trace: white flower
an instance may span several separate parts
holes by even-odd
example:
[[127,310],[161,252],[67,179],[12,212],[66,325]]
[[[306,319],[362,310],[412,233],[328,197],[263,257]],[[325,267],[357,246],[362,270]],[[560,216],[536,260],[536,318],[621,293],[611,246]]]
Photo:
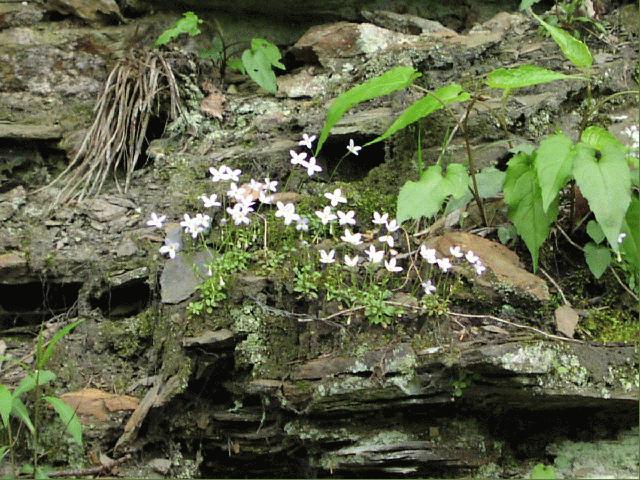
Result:
[[376,264],[381,262],[384,256],[384,252],[383,250],[377,251],[373,245],[370,245],[369,249],[365,251],[369,259],[369,262]]
[[396,258],[392,258],[388,261],[385,260],[384,264],[386,269],[390,272],[392,273],[396,273],[400,272],[404,269],[400,266],[396,266]]
[[398,230],[400,227],[395,219],[393,219],[386,223],[386,227],[388,231],[388,232],[392,233]]
[[338,221],[339,219],[339,225],[343,226],[346,225],[355,225],[356,223],[354,216],[355,216],[355,211],[351,210],[347,212],[337,211]]
[[236,225],[246,224],[247,225],[251,223],[251,221],[248,216],[249,212],[253,211],[252,204],[253,202],[246,203],[244,202],[237,202],[232,208],[228,206],[226,210],[234,221]]
[[357,255],[353,256],[355,257],[349,257],[349,256],[345,254],[344,257],[344,262],[347,267],[355,267],[357,266],[360,259],[361,258]]
[[[623,242],[627,235],[625,234],[627,233],[620,233],[618,237],[617,241],[619,244]],[[154,215],[153,213],[152,216]]]
[[474,264],[478,261],[480,260],[478,256],[475,255],[473,251],[469,250],[466,254],[465,257],[468,262],[472,264]]
[[372,221],[373,224],[381,225],[385,225],[387,222],[388,216],[387,212],[381,215],[376,210],[374,213],[374,217]]
[[324,250],[320,250],[320,255],[321,257],[320,262],[326,264],[330,264],[335,262],[335,250],[333,249],[328,252],[328,253]]
[[640,148],[640,131],[636,125],[632,125],[632,126],[625,128],[623,131],[626,135],[630,137],[631,141],[631,148],[635,150],[636,149]]
[[203,203],[205,208],[210,208],[217,207],[221,206],[221,202],[217,201],[218,194],[213,194],[209,196],[205,195],[203,195],[199,198],[201,199]]
[[165,240],[165,245],[164,245],[160,247],[159,252],[164,255],[164,254],[168,254],[168,255],[170,259],[174,259],[178,250],[179,246],[180,245],[176,243],[168,240]]
[[285,225],[289,225],[293,222],[296,221],[296,222],[300,220],[300,216],[295,212],[295,207],[293,203],[287,203],[286,205],[278,201],[277,204],[277,211],[275,215],[277,217],[283,217]]
[[446,258],[439,259],[437,260],[437,264],[440,269],[444,272],[447,272],[452,266],[449,259],[445,257]]
[[339,203],[347,203],[347,199],[343,196],[342,191],[340,188],[336,188],[333,193],[326,192],[324,195],[325,198],[329,199],[332,207],[336,207]]
[[454,247],[449,247],[449,250],[452,256],[456,258],[462,258],[464,255],[461,250],[461,247],[459,246],[452,246]]
[[394,242],[394,238],[390,235],[382,235],[384,236],[380,236],[378,239],[381,243],[385,243],[391,248],[393,248],[395,243]]
[[303,138],[298,144],[302,146],[306,146],[308,149],[312,149],[312,144],[315,140],[317,138],[316,135],[309,136],[308,134],[304,133]]
[[426,282],[422,283],[422,286],[425,292],[425,294],[430,295],[436,292],[436,288],[434,284],[430,281],[432,280],[427,280]]
[[325,225],[332,221],[336,220],[337,216],[331,211],[331,207],[327,206],[321,211],[316,211],[315,213],[320,219],[323,225]]
[[362,244],[362,239],[361,241],[362,234],[360,233],[353,233],[353,235],[349,229],[345,229],[344,233],[345,234],[339,238],[345,242],[354,245],[358,245]]
[[231,198],[235,199],[236,201],[240,201],[244,199],[248,192],[246,192],[245,188],[242,187],[238,187],[236,183],[232,182],[228,191],[227,190],[227,195]]
[[266,193],[268,191],[272,192],[276,192],[278,183],[277,181],[271,181],[269,177],[266,177],[264,180],[263,189]]
[[301,217],[303,218],[298,218],[296,226],[296,230],[299,231],[307,232],[309,229],[309,219],[306,217]]
[[272,195],[268,195],[263,191],[262,190],[259,194],[259,201],[264,204],[272,204],[273,200],[273,196]]
[[215,183],[219,182],[224,179],[223,178],[221,171],[213,167],[210,167],[209,170],[212,176],[212,181]]
[[251,191],[255,191],[259,192],[264,190],[264,185],[260,182],[259,182],[252,178],[249,183],[249,187]]
[[321,172],[322,168],[318,165],[317,166],[315,157],[311,157],[307,163],[307,161],[303,161],[300,163],[303,167],[307,168],[307,172],[308,176],[312,176],[317,172]]
[[475,270],[477,275],[482,275],[486,268],[480,261],[477,261],[474,265]]
[[166,220],[166,215],[163,215],[159,216],[154,212],[151,213],[151,218],[146,223],[146,225],[151,226],[158,228],[162,228],[165,220]]
[[399,252],[396,250],[392,248],[389,250],[389,254],[392,256],[397,256]]
[[359,151],[363,148],[359,146],[356,146],[353,139],[350,139],[349,141],[349,145],[347,146],[347,150],[354,155],[356,155],[357,156]]
[[437,263],[436,250],[432,248],[428,248],[424,245],[421,245],[420,251],[420,255],[430,264],[434,264]]
[[191,218],[190,215],[185,213],[183,217],[184,220],[180,222],[180,226],[184,228],[186,233],[191,233],[191,230],[194,225],[195,227],[194,219]]
[[193,220],[194,224],[198,225],[199,226],[203,229],[205,230],[209,228],[211,224],[211,219],[209,215],[198,213],[194,218]]
[[230,180],[234,182],[239,182],[239,177],[242,171],[238,169],[233,169],[225,165],[221,166],[219,171],[221,178],[221,180],[226,181]]
[[296,165],[301,164],[301,166],[307,157],[307,153],[305,152],[298,153],[293,150],[290,150],[291,162],[292,165]]

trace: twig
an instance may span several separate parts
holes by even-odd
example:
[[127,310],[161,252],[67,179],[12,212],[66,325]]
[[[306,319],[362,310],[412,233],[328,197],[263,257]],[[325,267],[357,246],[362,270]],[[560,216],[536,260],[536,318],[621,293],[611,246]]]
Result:
[[568,301],[559,285],[544,269],[540,267],[540,270],[544,275],[554,286],[558,291],[565,305],[572,305]]
[[89,476],[100,475],[108,473],[114,468],[126,462],[131,459],[131,454],[126,454],[126,455],[118,459],[113,460],[103,465],[89,468],[72,470],[66,470],[48,473],[48,477],[52,478],[73,477],[79,478]]
[[584,252],[584,248],[575,243],[563,229],[558,225],[556,225],[556,227],[570,244],[579,250]]
[[618,282],[627,293],[628,293],[634,298],[636,302],[640,301],[639,297],[630,289],[626,286],[626,284],[622,281],[613,267],[609,267]]
[[533,331],[545,337],[553,339],[558,340],[577,343],[584,343],[582,341],[570,338],[558,336],[559,335],[550,334],[534,327],[526,325],[519,324],[490,315],[469,314],[465,314],[451,311],[447,311],[448,314],[468,318],[483,318],[490,319],[497,322],[519,328]]

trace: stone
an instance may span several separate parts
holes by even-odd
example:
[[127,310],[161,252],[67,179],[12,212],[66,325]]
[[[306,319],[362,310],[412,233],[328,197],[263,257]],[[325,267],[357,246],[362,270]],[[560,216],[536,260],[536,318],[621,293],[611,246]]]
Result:
[[111,203],[103,198],[95,198],[87,202],[87,213],[90,218],[99,222],[104,223],[111,222],[124,216],[127,212],[127,208]]
[[314,75],[312,69],[304,69],[298,72],[281,76],[277,78],[278,90],[277,97],[300,98],[308,97],[310,98],[319,97],[325,95],[327,91],[328,76],[324,75]]
[[9,253],[0,254],[0,282],[23,275],[27,273],[27,262],[25,258],[21,253],[15,252],[7,252]]
[[206,331],[200,335],[195,337],[185,337],[182,341],[183,347],[206,346],[210,348],[224,348],[234,344],[234,333],[227,329],[222,329],[215,331]]
[[0,138],[19,140],[25,139],[46,140],[56,140],[62,138],[63,130],[60,126],[54,125],[50,125],[46,126],[42,125],[34,125],[20,124],[1,122],[0,120]]
[[[183,252],[178,252],[175,258],[166,262],[160,278],[161,296],[161,302],[168,304],[176,304],[188,299],[196,290],[206,277],[206,265],[212,258],[208,252],[198,252],[194,257]],[[195,275],[197,271],[200,275]]]
[[148,462],[148,466],[153,470],[158,473],[164,475],[168,474],[172,465],[171,460],[164,458],[155,458]]
[[370,10],[363,10],[362,15],[365,19],[374,24],[383,28],[406,34],[416,35],[425,34],[432,34],[436,33],[444,37],[453,37],[458,35],[455,31],[443,26],[440,22],[432,20],[415,15],[405,14],[382,10],[368,11]]
[[0,3],[0,30],[8,28],[19,27],[33,25],[39,22],[43,16],[43,10],[33,3],[21,2],[12,2],[10,3]]
[[75,16],[90,23],[96,23],[115,18],[123,20],[123,18],[117,3],[113,0],[49,0],[46,6],[62,14]]

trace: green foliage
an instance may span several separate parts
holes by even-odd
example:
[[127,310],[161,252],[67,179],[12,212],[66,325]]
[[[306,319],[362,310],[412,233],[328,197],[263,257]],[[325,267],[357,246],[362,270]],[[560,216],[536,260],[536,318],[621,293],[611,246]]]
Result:
[[306,264],[302,266],[294,268],[295,277],[295,281],[293,290],[298,293],[302,294],[311,299],[318,299],[318,290],[322,276],[322,272],[316,270],[314,265],[310,264]]
[[204,22],[192,11],[188,11],[183,14],[183,18],[179,19],[172,27],[164,31],[158,38],[155,43],[156,46],[160,46],[165,45],[181,35],[186,34],[190,36],[198,36],[201,32],[199,25]]
[[365,307],[365,315],[371,324],[387,326],[403,312],[402,308],[388,303],[387,300],[392,297],[392,292],[388,290],[382,285],[372,284],[366,289],[362,291],[358,299],[359,303]]
[[599,279],[610,265],[612,258],[610,249],[605,246],[599,245],[589,241],[584,248],[584,252],[587,265],[595,278]]
[[[485,199],[494,198],[500,195],[502,191],[506,174],[505,172],[499,170],[492,166],[485,168],[476,174],[476,180],[478,187],[478,194],[481,199]],[[466,206],[473,198],[473,184],[472,179],[470,176],[468,188],[464,195],[461,198],[449,200],[445,213],[449,213]]]
[[558,45],[566,57],[576,66],[580,68],[586,68],[591,67],[593,60],[590,50],[585,43],[575,38],[570,34],[564,30],[549,24],[533,13],[532,14],[541,24],[547,31]]
[[[38,358],[38,368],[41,369],[45,367],[48,363],[52,357],[59,342],[70,333],[78,326],[84,321],[82,319],[67,325],[59,330],[47,344],[41,354]],[[42,335],[40,338],[43,339]]]
[[62,422],[74,441],[81,446],[83,445],[83,432],[82,425],[74,409],[59,398],[51,396],[44,396],[43,399],[53,407]]
[[531,253],[534,270],[537,270],[539,249],[548,237],[550,230],[550,226],[556,219],[558,212],[557,200],[553,202],[545,212],[543,207],[541,190],[534,165],[534,157],[525,153],[520,153],[512,158],[509,162],[504,187],[504,195],[505,201],[509,207],[509,217]]
[[470,96],[460,85],[455,84],[451,84],[440,88],[434,92],[428,94],[408,107],[393,123],[383,134],[365,145],[366,146],[373,144],[386,139],[411,124],[431,114],[436,111],[455,103],[461,102],[469,100]]
[[285,66],[280,62],[281,54],[277,46],[264,39],[254,38],[251,43],[251,48],[244,51],[241,58],[243,67],[248,75],[260,86],[271,93],[275,94],[277,90],[276,76],[273,70],[274,67],[284,70]]
[[593,241],[597,244],[601,243],[605,239],[605,235],[597,222],[593,220],[588,222],[586,230],[588,235],[590,236]]
[[566,184],[571,175],[573,160],[571,153],[573,145],[571,139],[562,133],[558,133],[543,140],[538,149],[534,161],[537,178],[540,185],[543,211],[547,212],[549,208],[557,198],[559,192]]
[[533,65],[525,65],[514,68],[500,68],[493,71],[487,76],[487,85],[492,88],[508,91],[556,81],[579,77],[567,75],[562,73],[549,70],[545,68]]
[[466,168],[460,164],[450,164],[447,168],[446,175],[442,176],[442,169],[439,164],[431,166],[424,172],[418,182],[408,181],[402,188],[398,196],[397,209],[397,219],[399,223],[411,219],[418,219],[422,217],[431,218],[439,211],[444,201],[450,196],[461,198],[466,194],[469,183],[469,178]]
[[318,141],[315,154],[317,156],[333,128],[349,109],[363,102],[386,95],[398,90],[404,89],[413,83],[421,74],[410,67],[400,66],[394,68],[379,76],[371,79],[348,90],[335,99],[328,111],[326,120]]
[[530,9],[533,5],[539,2],[541,0],[522,0],[519,9],[522,10],[526,10]]
[[529,477],[530,479],[541,480],[556,480],[557,476],[555,468],[552,466],[548,466],[541,463],[535,465],[531,471]]
[[626,235],[621,245],[621,251],[626,265],[628,265],[630,286],[638,291],[640,284],[640,199],[635,195],[628,209],[623,226],[623,231]]

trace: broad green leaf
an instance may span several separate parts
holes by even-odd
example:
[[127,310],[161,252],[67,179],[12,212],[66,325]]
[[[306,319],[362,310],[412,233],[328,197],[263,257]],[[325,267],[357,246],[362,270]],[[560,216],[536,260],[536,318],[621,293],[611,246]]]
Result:
[[435,215],[440,209],[445,199],[450,196],[461,198],[467,191],[469,179],[466,168],[460,164],[450,164],[444,177],[440,165],[433,165],[425,171],[418,182],[407,181],[400,191],[397,202],[397,219],[401,223],[409,219],[418,219],[424,216],[429,218]]
[[201,31],[198,26],[198,25],[204,22],[193,12],[189,11],[184,13],[182,18],[177,21],[174,26],[164,31],[158,38],[155,43],[156,46],[165,45],[182,34],[187,34],[190,36],[200,35]]
[[536,153],[534,162],[536,169],[536,174],[540,185],[543,204],[543,208],[546,212],[551,204],[557,197],[561,189],[565,186],[571,175],[573,159],[572,155],[573,141],[563,133],[559,133],[546,138],[540,145]]
[[12,408],[12,404],[13,398],[11,393],[8,388],[4,385],[0,384],[0,416],[2,420],[5,429],[8,425],[10,416]]
[[29,416],[28,411],[26,407],[20,398],[14,396],[12,403],[12,415],[17,418],[28,428],[31,433],[35,432],[34,426]]
[[570,34],[562,29],[549,24],[533,13],[533,16],[540,22],[549,33],[567,58],[576,66],[580,68],[586,68],[591,66],[593,62],[593,59],[590,51],[586,44],[575,38]]
[[[506,174],[490,165],[476,174],[476,179],[478,184],[479,196],[484,199],[489,198],[493,198],[499,195],[502,190]],[[468,188],[464,195],[457,199],[451,199],[447,204],[445,215],[458,209],[463,208],[473,199],[472,188],[473,190],[473,182],[470,175],[469,180]]]
[[533,65],[524,65],[516,68],[500,68],[491,72],[488,76],[487,81],[487,85],[492,88],[506,90],[510,90],[527,87],[535,85],[549,83],[554,81],[572,78],[572,76],[557,72]]
[[13,396],[14,399],[19,397],[26,393],[30,392],[38,386],[44,385],[56,379],[56,375],[52,372],[47,370],[42,370],[40,371],[35,371],[28,374],[21,381],[14,391]]
[[48,343],[43,351],[38,354],[38,368],[43,369],[48,363],[55,352],[55,350],[59,342],[78,326],[84,320],[79,320],[64,327],[58,331]]
[[82,436],[83,434],[82,425],[74,409],[62,400],[56,397],[46,396],[44,398],[54,409],[70,434],[75,442],[82,447]]
[[228,67],[231,69],[236,71],[242,74],[246,74],[247,73],[245,68],[240,58],[235,57],[228,60]]
[[262,50],[272,66],[276,67],[280,69],[285,70],[285,66],[280,62],[282,56],[280,51],[276,45],[264,39],[260,38],[253,38],[251,44],[251,50],[255,51]]
[[557,476],[555,468],[552,466],[548,466],[540,463],[535,465],[531,471],[529,477],[530,479],[539,480],[556,480]]
[[593,241],[597,244],[601,243],[605,239],[605,235],[597,222],[593,220],[590,220],[587,225],[586,229],[587,233]]
[[[640,276],[640,200],[635,196],[631,202],[625,217],[624,230],[626,236],[621,243],[620,248],[624,254],[626,259],[632,266],[635,270],[635,275]],[[640,277],[636,280],[640,282]]]
[[327,113],[327,117],[316,148],[315,155],[317,156],[333,128],[349,109],[365,101],[380,97],[405,88],[412,84],[421,74],[411,67],[400,66],[392,69],[378,77],[371,79],[348,90],[335,99],[329,108]]
[[519,9],[522,10],[527,10],[540,1],[541,0],[522,0]]
[[626,152],[627,147],[612,134],[607,130],[599,126],[590,126],[584,130],[581,136],[581,141],[584,143],[597,150],[618,149],[622,153]]
[[241,58],[244,67],[248,75],[261,87],[274,95],[277,91],[277,85],[275,73],[273,71],[271,63],[264,50],[260,49],[255,51],[247,49],[243,53]]
[[595,278],[599,279],[611,263],[612,258],[610,248],[590,242],[585,245],[584,250],[585,258],[588,266]]
[[440,88],[434,92],[428,94],[408,107],[393,123],[382,135],[367,143],[365,146],[373,144],[382,141],[422,118],[426,117],[434,112],[454,103],[461,102],[468,100],[471,96],[459,85],[455,84],[451,84]]
[[505,202],[509,205],[509,217],[515,226],[516,230],[527,246],[532,256],[534,272],[537,270],[539,249],[546,240],[549,234],[551,224],[555,221],[558,211],[557,202],[554,202],[546,212],[542,206],[542,196],[536,175],[532,156],[520,153],[509,161],[504,187]]
[[613,250],[617,252],[619,248],[617,241],[627,209],[631,200],[631,184],[629,168],[624,155],[619,149],[608,148],[600,152],[601,158],[596,159],[596,150],[581,142],[574,147],[575,154],[573,168],[573,175],[583,195],[587,200],[592,211]]

